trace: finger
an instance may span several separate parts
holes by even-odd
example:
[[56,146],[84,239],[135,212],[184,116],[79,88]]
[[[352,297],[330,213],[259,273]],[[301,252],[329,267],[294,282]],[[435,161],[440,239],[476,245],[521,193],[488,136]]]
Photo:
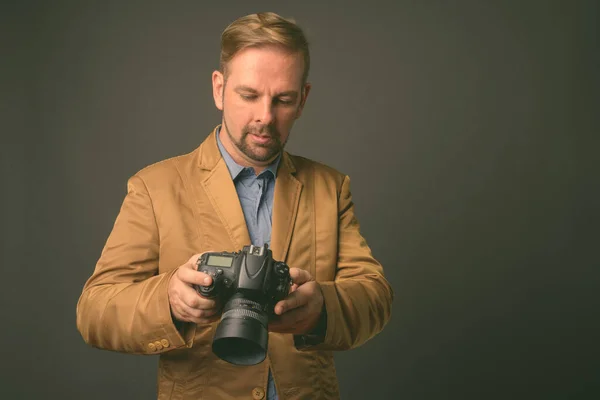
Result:
[[192,322],[200,324],[210,323],[215,321],[219,319],[220,315],[219,309],[215,308],[206,310],[202,310],[193,308],[183,303],[179,297],[174,299],[171,307],[173,315],[177,319],[181,321],[188,322]]
[[189,319],[195,322],[202,319],[207,319],[213,316],[217,313],[217,309],[197,309],[189,306],[182,302],[177,305],[178,312],[185,316]]
[[181,316],[177,316],[176,318],[181,321],[186,322],[190,322],[198,324],[209,324],[218,320],[218,316],[214,316],[205,318],[201,318],[195,317],[186,313],[182,313]]
[[212,280],[211,276],[202,272],[198,271],[188,268],[179,268],[177,274],[178,278],[185,283],[189,285],[200,285],[207,286],[211,284]]
[[285,333],[299,333],[304,332],[304,324],[309,312],[308,307],[304,306],[290,311],[285,314],[281,316],[276,317],[269,321],[269,330],[274,332]]
[[281,315],[284,313],[307,304],[310,298],[306,292],[300,286],[297,290],[291,293],[284,299],[278,302],[275,306],[274,311],[276,315]]
[[312,276],[311,275],[308,271],[302,269],[296,268],[290,268],[289,272],[292,280],[294,284],[300,285],[313,280]]
[[213,299],[209,299],[200,295],[197,291],[187,286],[181,288],[181,290],[178,294],[180,301],[189,307],[196,309],[203,310],[207,310],[212,309],[217,307],[216,301]]

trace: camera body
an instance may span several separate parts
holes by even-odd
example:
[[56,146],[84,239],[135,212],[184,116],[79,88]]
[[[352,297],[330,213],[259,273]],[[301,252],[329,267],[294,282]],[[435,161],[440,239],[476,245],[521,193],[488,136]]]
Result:
[[273,260],[271,251],[266,244],[264,247],[249,245],[236,253],[224,252],[212,252],[204,253],[197,262],[197,269],[211,276],[213,281],[210,286],[197,285],[196,289],[203,297],[219,299],[220,304],[225,304],[236,292],[242,293],[248,298],[259,302],[265,307],[263,311],[271,314],[276,303],[286,297],[289,291],[291,283],[289,268],[285,263]]
[[276,303],[288,295],[292,282],[288,267],[284,262],[274,261],[271,251],[266,244],[262,247],[250,245],[235,253],[225,252],[206,252],[198,259],[197,270],[212,276],[212,283],[208,286],[195,285],[197,292],[204,297],[216,299],[220,304],[224,304],[223,311],[213,339],[212,350],[221,359],[237,365],[254,365],[265,360],[268,346],[268,323]]

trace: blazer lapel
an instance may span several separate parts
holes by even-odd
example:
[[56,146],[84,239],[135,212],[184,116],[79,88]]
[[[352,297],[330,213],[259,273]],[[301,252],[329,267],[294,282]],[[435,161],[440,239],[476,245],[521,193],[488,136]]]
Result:
[[198,164],[201,169],[207,170],[208,174],[202,181],[201,184],[222,224],[227,232],[233,244],[236,251],[242,249],[242,247],[251,243],[243,212],[238,197],[232,178],[226,164],[219,151],[216,140],[216,128],[201,146],[199,157]]
[[233,243],[236,250],[241,250],[243,246],[251,243],[244,216],[237,194],[236,190],[229,171],[224,160],[221,159],[213,171],[203,183],[203,186],[210,199],[212,204],[228,233]]
[[273,213],[271,240],[271,248],[275,260],[285,261],[286,259],[299,206],[300,196],[303,186],[294,176],[295,168],[288,154],[284,151],[276,180],[274,196]]

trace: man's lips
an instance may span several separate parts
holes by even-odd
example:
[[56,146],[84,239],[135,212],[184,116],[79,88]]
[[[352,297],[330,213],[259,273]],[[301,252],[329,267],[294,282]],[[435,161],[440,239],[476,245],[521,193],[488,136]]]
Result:
[[254,141],[259,143],[263,144],[267,143],[272,140],[272,137],[267,135],[259,135],[251,133],[250,135],[251,135]]

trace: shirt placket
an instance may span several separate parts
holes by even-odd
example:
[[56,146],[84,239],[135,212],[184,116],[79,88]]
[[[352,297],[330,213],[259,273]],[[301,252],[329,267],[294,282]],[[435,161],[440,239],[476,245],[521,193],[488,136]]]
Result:
[[256,224],[256,230],[258,233],[258,239],[260,242],[260,246],[264,245],[264,229],[261,229],[261,220],[260,222],[261,214],[261,207],[263,206],[263,202],[265,190],[265,181],[263,176],[256,178],[256,196],[255,215],[254,213]]

